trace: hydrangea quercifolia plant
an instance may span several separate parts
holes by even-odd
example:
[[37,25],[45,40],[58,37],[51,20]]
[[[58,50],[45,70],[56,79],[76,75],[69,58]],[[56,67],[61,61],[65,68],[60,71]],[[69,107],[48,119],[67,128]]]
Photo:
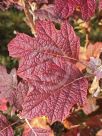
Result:
[[[96,0],[89,0],[56,0],[53,2],[45,0],[27,1],[14,1],[12,0],[11,3],[20,5],[24,10],[28,20],[30,25],[36,33],[36,35],[31,37],[26,34],[22,33],[17,33],[16,37],[9,42],[8,47],[9,55],[14,58],[18,59],[19,65],[17,71],[13,68],[9,74],[8,74],[5,67],[0,66],[0,98],[3,99],[5,98],[13,107],[13,112],[18,111],[20,117],[26,120],[29,127],[25,127],[24,131],[23,136],[49,136],[51,133],[51,125],[56,121],[64,122],[63,120],[70,116],[72,108],[76,105],[82,106],[86,103],[87,99],[88,83],[87,76],[84,76],[83,71],[80,71],[76,63],[78,62],[83,63],[79,61],[80,45],[80,40],[74,31],[73,27],[69,24],[70,17],[74,16],[78,10],[79,14],[79,17],[86,21],[90,20],[90,18],[94,15],[96,7]],[[28,120],[32,120],[34,118],[42,117],[46,116],[48,119],[46,128],[39,128],[33,125],[31,126]],[[94,69],[99,72],[90,73],[98,78],[101,72],[101,68],[97,66],[98,68]],[[92,67],[95,67],[97,63],[94,58],[94,65],[90,58],[90,61],[86,65],[93,70],[90,65],[93,64]],[[30,10],[34,8],[33,5],[36,1],[37,11],[30,12]],[[7,136],[9,136],[9,130],[11,133],[12,128],[6,126],[8,131],[7,132]],[[6,134],[2,134],[3,130],[5,126],[2,126],[0,136],[6,136]],[[47,3],[46,7],[40,6],[44,3]],[[100,76],[98,80],[102,77]],[[2,123],[2,117],[1,120]]]

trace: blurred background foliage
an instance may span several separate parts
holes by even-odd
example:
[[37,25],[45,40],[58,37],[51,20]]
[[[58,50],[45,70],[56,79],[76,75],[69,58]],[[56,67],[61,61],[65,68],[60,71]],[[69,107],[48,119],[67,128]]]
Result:
[[7,44],[8,44],[13,37],[15,37],[15,33],[20,32],[28,34],[31,34],[30,28],[28,27],[24,21],[24,13],[14,8],[4,11],[0,11],[0,64],[6,65],[8,69],[9,67],[10,69],[16,65],[17,65],[17,61],[12,59],[12,58],[8,56]]

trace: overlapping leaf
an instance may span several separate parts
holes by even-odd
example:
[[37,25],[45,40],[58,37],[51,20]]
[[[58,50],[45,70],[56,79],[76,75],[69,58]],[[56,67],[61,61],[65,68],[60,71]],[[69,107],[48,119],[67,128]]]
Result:
[[82,17],[84,20],[88,20],[89,19],[94,15],[96,7],[96,0],[80,0],[80,7],[82,15]]
[[94,0],[56,0],[56,12],[59,17],[63,19],[65,19],[73,14],[74,10],[77,8],[79,8],[82,14],[82,18],[85,20],[87,20],[91,17],[92,17],[95,11],[96,5],[96,1]]
[[[9,123],[4,115],[0,114],[0,136],[14,136],[13,130]],[[5,130],[5,128],[6,128],[6,129]],[[3,131],[3,129],[4,129],[4,130]]]
[[21,110],[22,110],[22,104],[29,89],[28,85],[27,83],[23,81],[18,84],[17,81],[18,83],[17,78],[16,71],[15,69],[11,69],[13,70],[9,73],[11,74],[8,74],[6,68],[4,66],[0,66],[0,99],[3,100],[4,98],[8,100],[6,101],[9,101],[11,105],[13,105],[16,109]]
[[74,6],[75,6],[73,2],[73,0],[55,0],[55,5],[56,9],[55,7],[56,11],[55,11],[57,15],[58,16],[60,17],[58,18],[64,18],[65,19],[73,14],[74,10]]
[[[81,14],[82,20],[83,18],[86,22],[87,21],[94,15],[96,7],[96,1],[94,0],[55,0],[55,3],[53,3],[53,13],[55,14],[50,14],[52,13],[51,10],[50,6],[52,5],[50,5],[46,8],[45,6],[44,8],[39,10],[38,8],[37,12],[40,14],[36,14],[40,16],[39,18],[41,18],[41,16],[45,17],[46,18],[45,16],[47,15],[47,19],[53,20],[53,17],[55,21],[55,18],[57,22],[58,20],[58,18],[63,20],[68,18],[69,17],[73,15],[74,11],[78,10]],[[43,11],[43,15],[42,13]]]
[[0,66],[0,98],[9,98],[10,94],[14,91],[15,91],[16,87],[17,87],[17,83],[16,70],[14,69],[9,73],[11,74],[8,74],[6,68],[4,66]]

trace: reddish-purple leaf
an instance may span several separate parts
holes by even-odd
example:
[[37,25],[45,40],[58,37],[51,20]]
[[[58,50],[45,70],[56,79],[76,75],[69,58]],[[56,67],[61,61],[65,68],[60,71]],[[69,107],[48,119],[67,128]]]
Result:
[[64,136],[76,136],[80,135],[78,128],[75,128],[70,130],[66,133],[65,134]]
[[0,136],[14,136],[13,130],[9,123],[4,115],[0,114]]
[[28,83],[23,81],[21,82],[17,85],[17,78],[16,71],[15,69],[11,69],[13,70],[9,73],[11,74],[8,74],[6,68],[4,66],[0,66],[0,99],[6,98],[7,100],[8,101],[9,101],[11,105],[13,105],[16,109],[21,110],[22,110],[22,104],[26,96],[29,89],[28,84]]
[[65,19],[72,15],[74,11],[74,7],[73,0],[55,0],[55,10],[56,16],[59,16],[57,17]]
[[10,55],[10,56],[18,58],[20,58],[19,68],[18,71],[18,75],[23,78],[27,80],[41,80],[39,76],[41,76],[41,72],[45,71],[46,71],[47,63],[54,62],[55,64],[56,58],[60,58],[60,57],[69,61],[74,62],[78,59],[80,43],[79,44],[79,39],[75,34],[73,28],[66,22],[63,23],[61,27],[61,30],[57,30],[54,25],[54,24],[49,21],[38,21],[36,25],[37,35],[37,37],[35,38],[30,37],[25,34],[19,34],[9,43],[8,48]]
[[96,0],[80,0],[80,7],[82,15],[82,18],[87,21],[88,20],[94,15],[96,7]]
[[13,70],[9,73],[11,74],[8,74],[6,68],[4,66],[0,66],[0,98],[9,98],[12,92],[16,90],[17,85],[17,81],[16,70],[15,69],[11,69]]
[[88,19],[94,15],[96,7],[96,1],[94,0],[56,0],[55,6],[56,8],[56,12],[57,16],[58,16],[63,19],[65,19],[72,15],[74,11],[76,8],[80,8],[80,10],[82,14],[82,18],[87,21]]
[[[39,89],[38,87],[34,87],[33,91],[30,91],[27,95],[27,96],[23,105],[23,111],[22,116],[25,118],[31,119],[31,118],[45,115],[46,117],[47,115],[52,122],[56,120],[63,120],[69,113],[72,107],[73,106],[78,103],[82,105],[85,102],[87,93],[87,82],[85,78],[81,78],[80,80],[81,73],[79,71],[73,64],[69,63],[63,63],[59,60],[57,65],[58,69],[55,70],[59,71],[60,69],[60,74],[57,75],[54,71],[56,80],[52,78],[52,82],[50,81],[50,83],[45,81],[43,84],[39,83]],[[56,65],[53,65],[52,69],[53,71],[53,67],[56,67]],[[48,80],[51,80],[49,77],[48,75]],[[45,77],[47,78],[46,75]]]
[[[87,83],[86,79],[82,78],[75,82],[73,82],[82,76],[82,75],[79,70],[75,67],[73,63],[78,59],[79,51],[79,39],[75,34],[72,27],[65,21],[62,25],[60,31],[55,28],[54,24],[49,21],[38,21],[36,27],[37,32],[37,36],[36,38],[32,38],[24,34],[18,34],[16,38],[11,41],[8,46],[9,50],[11,56],[19,58],[20,60],[18,72],[18,75],[23,78],[30,82],[35,86],[33,90],[28,92],[27,96],[23,105],[23,114],[22,112],[23,117],[31,119],[31,118],[44,115],[48,116],[50,120],[54,121],[57,120],[63,120],[69,113],[69,112],[74,105],[78,103],[83,104],[86,98],[87,90]],[[72,63],[68,62],[71,61]]]

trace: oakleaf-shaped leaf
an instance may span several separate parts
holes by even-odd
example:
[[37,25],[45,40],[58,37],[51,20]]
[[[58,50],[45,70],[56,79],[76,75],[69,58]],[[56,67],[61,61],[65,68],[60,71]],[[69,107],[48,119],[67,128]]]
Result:
[[63,120],[69,113],[69,112],[74,105],[78,103],[82,104],[85,102],[87,93],[87,81],[82,75],[78,69],[77,69],[73,63],[75,63],[78,58],[79,52],[79,39],[75,34],[72,27],[66,21],[61,25],[61,29],[57,30],[54,25],[54,24],[49,21],[38,21],[36,25],[37,36],[36,38],[32,38],[24,34],[18,34],[16,38],[15,38],[10,42],[8,46],[11,57],[12,56],[20,59],[18,73],[19,76],[33,84],[34,88],[27,93],[27,97],[24,101],[23,107],[23,111],[22,116],[25,118],[31,119],[31,118],[45,115],[48,116],[51,121],[59,120]]
[[[63,65],[60,59],[59,61],[60,69],[55,69],[59,71],[59,70],[63,69],[62,74],[60,70],[60,72],[59,79],[56,78],[55,83],[48,82],[48,86],[46,82],[40,85],[39,83],[39,89],[38,86],[37,87],[34,87],[34,89],[28,93],[24,103],[23,106],[23,110],[22,117],[29,119],[40,116],[48,116],[51,121],[59,120],[61,121],[69,114],[72,107],[73,106],[78,103],[82,105],[85,102],[87,93],[87,80],[83,77],[80,78],[80,76],[82,76],[80,72],[73,64],[69,63],[63,63]],[[53,65],[52,69],[53,71],[53,67],[57,66],[55,65]],[[56,73],[55,71],[55,74],[57,77]],[[62,68],[61,66],[62,64]]]
[[9,73],[11,74],[8,74],[6,68],[4,66],[0,66],[0,98],[9,98],[12,92],[16,90],[17,85],[17,81],[16,70],[15,69],[11,69],[13,70]]
[[[41,72],[45,71],[48,64],[49,63],[56,61],[56,58],[62,58],[72,62],[75,63],[75,60],[78,60],[79,50],[80,45],[79,40],[79,39],[74,32],[73,28],[66,21],[61,25],[61,29],[59,30],[57,30],[52,22],[48,21],[38,21],[36,25],[37,37],[35,38],[33,38],[25,34],[17,34],[16,38],[15,38],[9,43],[8,48],[10,55],[11,56],[20,59],[18,72],[17,70],[18,75],[24,79],[29,80],[36,80],[40,79],[41,73]],[[51,63],[50,66],[51,68]]]
[[13,130],[9,123],[4,115],[0,114],[0,136],[14,136]]

